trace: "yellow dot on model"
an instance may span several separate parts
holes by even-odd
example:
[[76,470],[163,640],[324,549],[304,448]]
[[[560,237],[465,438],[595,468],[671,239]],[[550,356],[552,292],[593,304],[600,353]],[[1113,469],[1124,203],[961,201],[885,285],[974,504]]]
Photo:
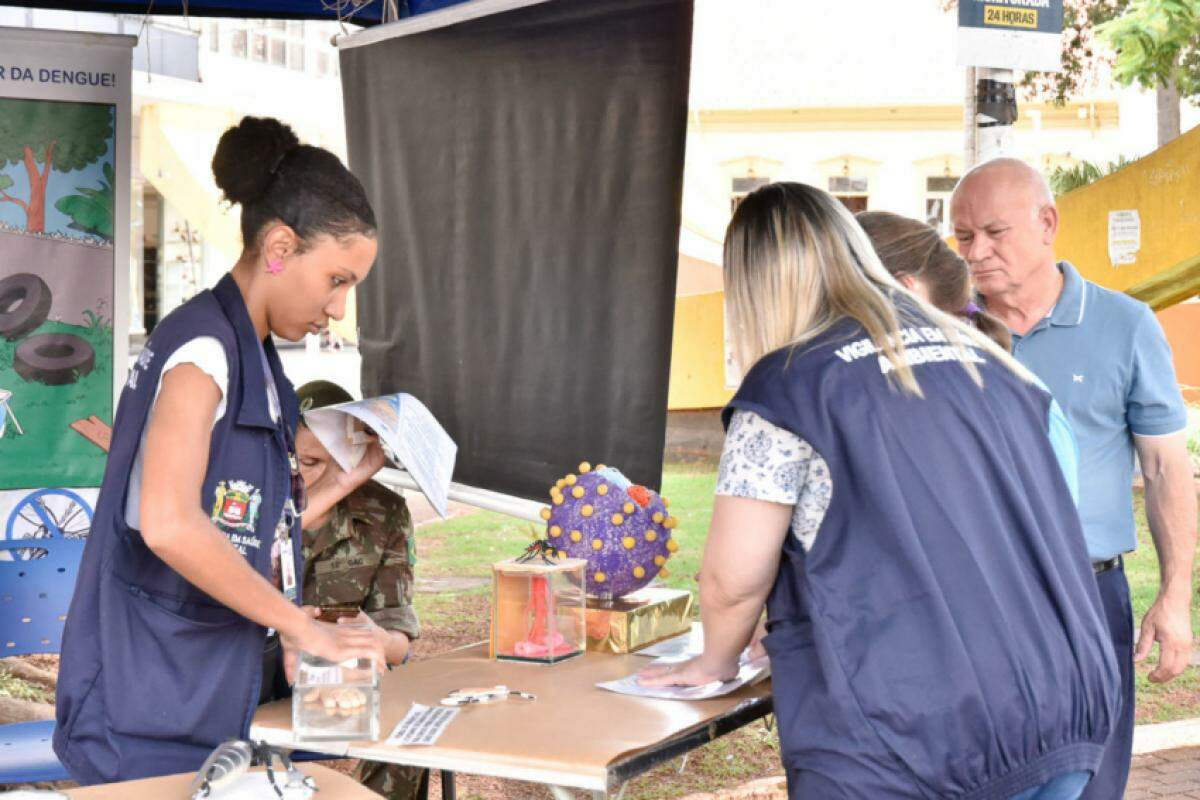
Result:
[[559,550],[558,552],[557,550],[557,557],[560,559],[564,559],[567,557],[567,553],[563,550]]
[[543,507],[540,512],[541,519],[548,521],[551,516],[551,510],[547,507]]
[[661,498],[663,502],[663,504],[665,508],[669,508],[670,504],[670,501],[665,496]]
[[550,527],[550,536],[555,537],[561,536],[562,531],[561,526],[555,525]]
[[585,474],[591,471],[592,468],[589,462],[585,461],[581,462],[578,468],[578,473]]
[[622,514],[618,513],[614,513],[611,518],[612,525],[620,525],[624,523],[624,518]]
[[565,485],[565,480],[560,478],[556,481],[555,486],[558,489],[562,489]]
[[633,549],[636,545],[636,541],[632,536],[628,536],[623,538],[622,543],[625,549]]
[[582,536],[581,531],[575,530],[571,532],[570,537],[574,542],[578,542],[582,540]]
[[667,550],[672,553],[676,552],[679,548],[678,542],[673,539],[669,539],[666,543]]
[[598,583],[602,583],[606,581],[606,577],[605,573],[601,572],[595,572],[593,580]]
[[576,485],[572,490],[572,494],[576,499],[580,499],[585,495],[585,491],[584,487]]
[[593,550],[598,551],[603,548],[603,544],[602,540],[598,539],[594,539],[592,542],[592,546]]
[[677,518],[673,517],[667,517],[667,519],[662,523],[664,527],[669,530],[673,529],[677,527],[678,522]]
[[644,568],[640,566],[636,566],[633,570],[634,577],[639,579],[645,576],[645,572]]
[[647,529],[645,533],[645,537],[646,541],[652,542],[656,540],[657,536],[657,532],[652,529]]
[[634,507],[633,503],[626,502],[623,507],[624,513],[628,515],[634,513]]
[[596,465],[595,469],[600,470],[601,470],[605,469],[605,465],[601,463]]
[[661,512],[656,512],[652,516],[653,523],[660,524],[663,522],[664,516]]
[[666,562],[666,558],[661,555],[656,555],[654,559],[654,563],[659,567],[663,566]]
[[589,517],[593,514],[594,508],[589,504],[584,504],[580,509],[580,513],[584,518]]
[[664,567],[659,570],[658,575],[661,578],[665,579],[669,577],[669,571]]
[[553,501],[554,505],[562,505],[564,501],[564,497],[560,494],[554,495]]
[[572,486],[576,484],[577,480],[576,475],[572,474],[568,474],[565,478],[566,484]]
[[609,490],[608,485],[606,484],[601,484],[596,489],[597,493],[601,496],[606,496]]

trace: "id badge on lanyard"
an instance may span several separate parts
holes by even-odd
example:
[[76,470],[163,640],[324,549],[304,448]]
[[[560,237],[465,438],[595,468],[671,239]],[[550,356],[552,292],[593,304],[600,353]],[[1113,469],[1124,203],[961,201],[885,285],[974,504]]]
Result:
[[294,442],[283,416],[276,387],[265,352],[260,343],[260,354],[269,396],[279,414],[278,422],[282,425],[288,460],[290,491],[275,530],[275,545],[272,550],[279,553],[279,575],[280,589],[290,601],[295,602],[298,595],[298,587],[292,529],[307,504],[307,500]]
[[297,577],[296,573],[292,532],[293,523],[298,516],[293,499],[289,497],[285,502],[283,511],[277,526],[275,534],[279,547],[281,590],[288,599],[294,602],[297,597]]

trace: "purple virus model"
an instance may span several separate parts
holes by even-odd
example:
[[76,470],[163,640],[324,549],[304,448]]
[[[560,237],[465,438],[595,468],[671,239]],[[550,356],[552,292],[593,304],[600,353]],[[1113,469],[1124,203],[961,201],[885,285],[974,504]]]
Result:
[[679,546],[672,536],[678,520],[668,514],[668,500],[645,487],[633,484],[618,470],[600,465],[594,469],[585,461],[577,471],[558,480],[550,490],[552,505],[542,509],[541,515],[546,522],[546,540],[560,556],[587,559],[587,591],[590,596],[608,599],[621,597],[645,586],[655,577],[667,577],[666,562]]

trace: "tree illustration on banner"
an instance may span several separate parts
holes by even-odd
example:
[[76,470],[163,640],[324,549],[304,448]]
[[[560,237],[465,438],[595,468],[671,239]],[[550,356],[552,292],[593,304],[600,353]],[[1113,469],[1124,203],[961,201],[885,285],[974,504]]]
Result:
[[28,196],[24,198],[8,193],[15,183],[12,177],[0,174],[0,202],[14,203],[24,210],[26,218],[26,230],[31,233],[44,233],[46,225],[47,184],[53,171],[66,172],[81,169],[99,160],[106,154],[106,142],[113,136],[113,114],[111,106],[79,103],[62,104],[51,112],[45,103],[35,100],[0,98],[0,169],[12,165],[23,165],[28,178]]

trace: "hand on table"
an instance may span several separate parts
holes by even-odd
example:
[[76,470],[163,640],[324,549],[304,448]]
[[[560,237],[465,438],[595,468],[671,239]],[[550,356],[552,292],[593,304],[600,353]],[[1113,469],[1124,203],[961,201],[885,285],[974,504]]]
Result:
[[298,635],[293,637],[281,634],[281,641],[284,647],[284,663],[289,684],[294,683],[299,653],[304,652],[334,662],[360,658],[374,658],[377,670],[381,673],[385,671],[387,662],[384,647],[371,629],[346,625],[335,625],[321,622],[316,618],[321,611],[315,607],[305,605],[304,610],[309,616],[307,623]]
[[709,662],[703,654],[682,662],[650,666],[640,671],[637,677],[638,683],[643,686],[659,687],[668,686],[701,686],[716,682],[722,682],[734,679],[740,670],[736,662],[725,664],[714,664]]

